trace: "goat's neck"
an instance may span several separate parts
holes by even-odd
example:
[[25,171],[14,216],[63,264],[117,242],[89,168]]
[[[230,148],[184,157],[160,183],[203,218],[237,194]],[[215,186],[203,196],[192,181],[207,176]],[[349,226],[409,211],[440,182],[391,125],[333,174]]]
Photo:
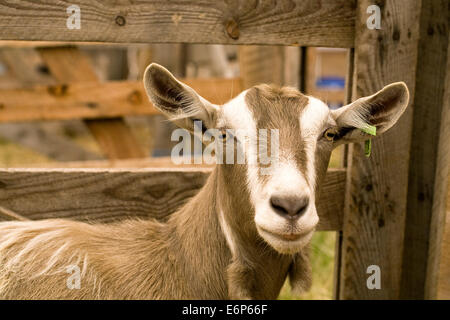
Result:
[[182,246],[190,249],[198,247],[198,251],[205,246],[202,244],[206,244],[211,247],[216,246],[226,246],[226,241],[221,231],[216,209],[217,201],[217,173],[215,169],[208,178],[205,184],[199,192],[183,207],[172,215],[169,221],[170,226],[175,229],[176,235]]
[[187,203],[179,210],[172,214],[168,222],[167,238],[169,242],[169,247],[178,261],[174,261],[173,265],[179,278],[192,279],[181,298],[189,298],[222,299],[227,298],[227,290],[226,279],[222,276],[231,258],[231,254],[221,229],[216,211],[217,197],[217,173],[215,169],[208,178],[202,189]]
[[[222,165],[215,168],[200,192],[179,211],[172,216],[169,222],[175,230],[178,240],[176,245],[183,253],[190,271],[204,278],[204,283],[212,282],[217,284],[218,280],[225,287],[227,298],[232,287],[239,287],[237,297],[268,298],[275,298],[286,276],[292,257],[280,255],[268,246],[258,235],[253,221],[254,209],[250,202],[249,193],[244,179],[229,167]],[[247,292],[244,286],[254,286],[253,282],[265,283],[259,292]],[[241,277],[242,272],[247,277]]]

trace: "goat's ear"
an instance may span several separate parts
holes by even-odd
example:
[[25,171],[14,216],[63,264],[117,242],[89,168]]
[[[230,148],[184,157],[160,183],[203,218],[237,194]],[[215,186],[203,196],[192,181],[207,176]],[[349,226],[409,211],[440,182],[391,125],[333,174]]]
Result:
[[376,135],[380,134],[386,131],[396,123],[407,107],[409,99],[409,92],[405,82],[397,82],[386,86],[381,90],[371,96],[360,98],[352,103],[332,112],[334,118],[338,126],[337,141],[342,143],[351,142],[362,141],[372,137],[360,129],[368,129],[372,126],[376,127]]
[[151,63],[147,68],[144,74],[144,86],[150,100],[154,105],[158,109],[172,121],[180,127],[193,131],[194,127],[194,120],[201,120],[204,127],[209,128],[213,128],[216,122],[218,106],[214,105],[203,98],[199,95],[190,87],[179,81],[165,68],[155,63]]

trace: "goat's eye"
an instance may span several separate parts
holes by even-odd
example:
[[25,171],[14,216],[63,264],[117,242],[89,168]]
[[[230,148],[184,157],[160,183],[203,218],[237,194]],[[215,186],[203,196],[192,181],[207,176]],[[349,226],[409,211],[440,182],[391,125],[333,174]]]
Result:
[[323,135],[325,139],[327,139],[329,141],[333,141],[335,139],[336,135],[336,131],[334,129],[330,128],[326,130]]

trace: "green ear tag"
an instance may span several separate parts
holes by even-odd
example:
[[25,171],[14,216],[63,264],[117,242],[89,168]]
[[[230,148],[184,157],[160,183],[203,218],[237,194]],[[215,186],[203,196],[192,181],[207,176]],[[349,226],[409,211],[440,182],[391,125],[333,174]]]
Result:
[[371,151],[371,139],[367,140],[365,142],[365,155],[366,157],[370,157]]
[[[362,128],[361,131],[371,135],[376,136],[376,127],[374,126],[369,125],[367,128]],[[369,139],[365,141],[365,153],[366,157],[370,157],[371,151],[371,139]]]

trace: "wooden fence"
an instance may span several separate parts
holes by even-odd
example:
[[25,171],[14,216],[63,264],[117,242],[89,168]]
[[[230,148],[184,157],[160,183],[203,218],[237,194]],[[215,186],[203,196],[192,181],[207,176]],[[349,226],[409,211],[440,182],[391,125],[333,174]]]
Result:
[[[449,9],[447,1],[434,0],[376,1],[381,10],[381,29],[369,29],[367,25],[369,0],[215,1],[210,0],[166,2],[148,0],[135,3],[79,0],[75,1],[81,9],[81,30],[71,30],[66,27],[68,3],[50,0],[43,3],[17,0],[13,2],[0,2],[0,40],[137,43],[171,43],[262,44],[296,46],[318,46],[350,48],[347,102],[371,93],[394,81],[405,81],[412,92],[410,106],[397,125],[384,135],[373,140],[373,155],[367,159],[360,144],[349,146],[345,170],[329,170],[325,187],[319,199],[320,229],[338,231],[335,279],[335,298],[340,299],[364,299],[435,298],[449,292],[447,280],[438,277],[449,273],[450,263],[447,254],[441,254],[443,239],[450,237],[449,232],[444,233],[449,149],[448,141],[450,90]],[[143,170],[96,169],[34,170],[28,169],[0,170],[0,203],[29,218],[38,219],[59,216],[79,219],[104,221],[122,218],[126,215],[157,215],[161,208],[175,209],[203,185],[208,169],[169,169],[160,168]],[[92,69],[74,47],[54,47],[39,50],[55,81],[56,85],[0,92],[0,122],[58,119],[77,117],[84,119],[98,141],[113,159],[139,157],[143,154],[134,142],[120,116],[131,114],[151,114],[155,110],[146,102],[140,83],[99,83]],[[378,265],[381,270],[381,289],[369,289],[366,285],[369,265]],[[105,87],[116,88],[117,102],[101,94]],[[213,84],[191,80],[196,89],[205,88],[205,96]],[[227,85],[217,82],[217,91]]]

